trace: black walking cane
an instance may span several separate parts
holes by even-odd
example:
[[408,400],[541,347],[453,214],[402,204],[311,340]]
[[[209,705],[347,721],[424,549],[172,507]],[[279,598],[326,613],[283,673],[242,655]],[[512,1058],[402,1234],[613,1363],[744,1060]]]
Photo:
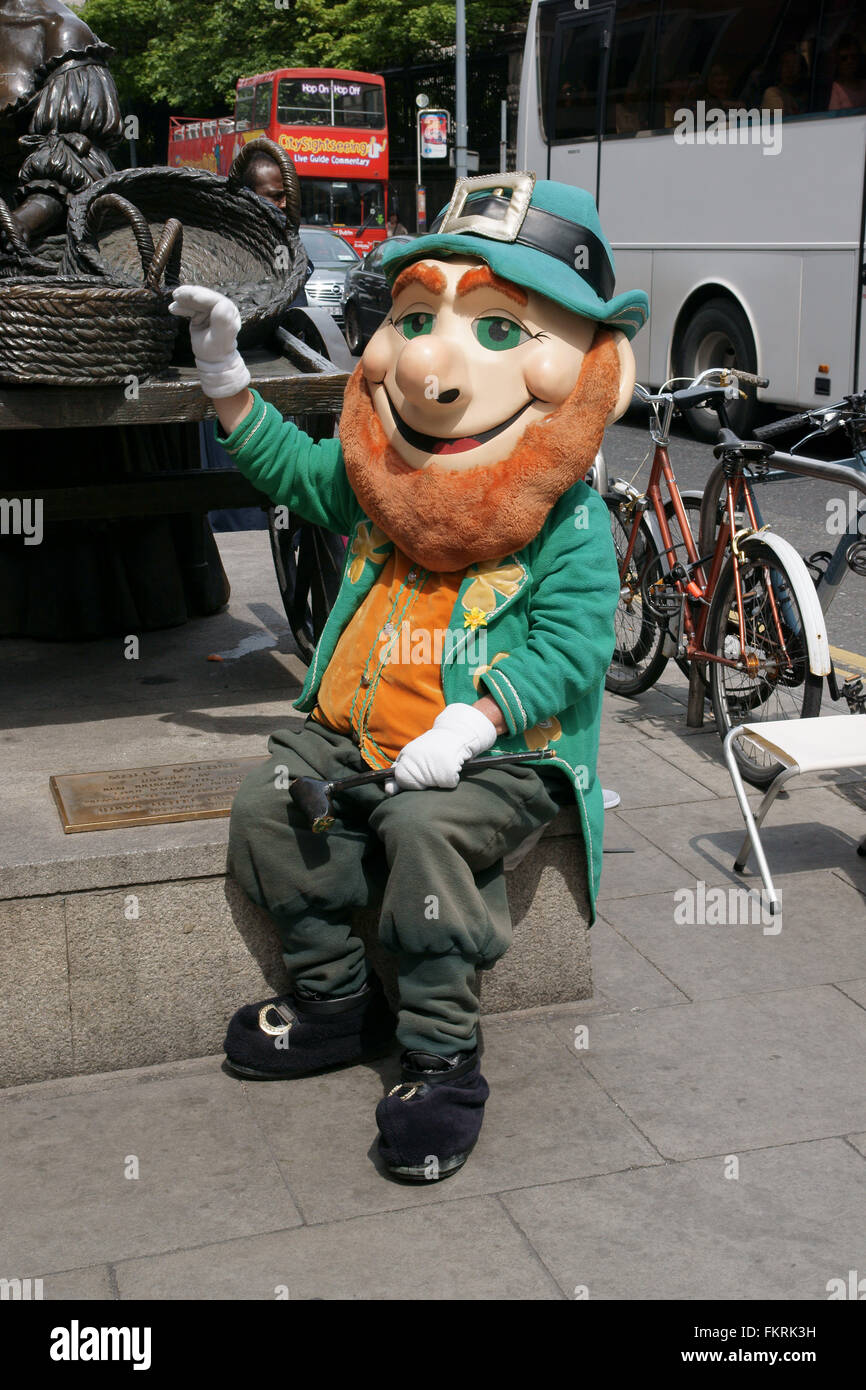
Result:
[[[314,833],[324,833],[334,824],[334,816],[331,798],[346,790],[366,784],[384,781],[393,778],[393,767],[352,776],[338,781],[324,781],[308,777],[298,777],[291,782],[289,788],[290,797],[307,818]],[[540,750],[487,756],[469,759],[463,765],[461,773],[479,768],[553,759],[556,755],[554,750]]]

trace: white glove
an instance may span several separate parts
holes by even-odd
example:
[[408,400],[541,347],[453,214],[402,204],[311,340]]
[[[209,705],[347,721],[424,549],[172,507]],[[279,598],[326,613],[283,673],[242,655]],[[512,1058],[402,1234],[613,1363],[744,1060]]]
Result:
[[191,342],[203,392],[211,398],[221,398],[235,395],[250,384],[250,373],[237,349],[237,337],[241,324],[241,316],[235,304],[228,298],[217,291],[200,286],[184,285],[175,289],[169,311],[176,316],[189,318]]
[[401,751],[394,764],[394,778],[385,783],[385,791],[392,795],[401,790],[419,790],[432,787],[453,788],[457,786],[461,769],[465,761],[491,748],[498,737],[494,724],[475,707],[460,702],[448,705],[436,718],[431,729],[408,743]]

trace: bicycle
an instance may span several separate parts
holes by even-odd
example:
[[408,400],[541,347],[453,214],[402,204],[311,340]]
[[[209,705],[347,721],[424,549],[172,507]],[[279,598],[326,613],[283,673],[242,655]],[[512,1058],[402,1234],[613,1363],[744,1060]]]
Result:
[[[813,578],[823,614],[828,613],[849,571],[860,577],[866,577],[866,395],[865,391],[845,396],[841,401],[791,416],[753,430],[754,437],[764,442],[810,425],[812,431],[792,446],[789,453],[774,451],[767,468],[754,481],[761,485],[804,477],[848,488],[850,498],[860,494],[856,506],[842,507],[847,514],[847,524],[833,551],[820,550],[803,559]],[[827,436],[839,429],[845,429],[852,456],[836,461],[829,461],[794,453],[819,436]],[[835,701],[845,700],[853,714],[866,713],[866,684],[861,676],[849,677],[840,687],[832,664],[827,679],[830,696]],[[718,474],[714,470],[704,491],[710,496]],[[754,507],[759,524],[764,522],[756,497]],[[706,527],[713,508],[708,502]]]
[[[636,395],[650,407],[650,433],[655,449],[646,493],[617,480],[605,497],[620,568],[621,594],[615,620],[616,646],[606,679],[607,690],[632,696],[654,685],[672,656],[691,675],[690,714],[698,701],[701,715],[707,687],[721,740],[738,723],[815,716],[820,710],[822,678],[832,669],[822,612],[809,571],[794,547],[756,519],[750,483],[774,451],[765,441],[739,439],[729,428],[725,404],[739,393],[739,380],[765,387],[767,380],[730,368],[704,371],[686,387],[673,391],[669,382],[656,395],[636,386]],[[721,512],[707,500],[707,541],[700,551],[687,514],[688,509],[680,494],[668,455],[670,423],[675,413],[700,406],[714,408],[720,421],[720,442],[714,447],[724,498]],[[767,786],[780,769],[754,746],[741,741],[735,752],[744,777],[757,786]],[[662,496],[662,481],[667,486],[669,502]]]

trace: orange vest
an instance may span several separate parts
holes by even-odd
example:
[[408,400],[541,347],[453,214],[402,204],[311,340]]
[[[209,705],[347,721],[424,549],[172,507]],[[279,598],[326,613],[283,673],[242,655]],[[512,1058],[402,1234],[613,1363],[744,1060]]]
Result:
[[441,677],[441,663],[447,633],[465,570],[442,575],[421,568],[395,547],[371,589],[341,635],[318,689],[318,701],[310,717],[347,736],[355,735],[364,760],[374,768],[388,767],[408,741],[429,730],[438,714],[445,708]]

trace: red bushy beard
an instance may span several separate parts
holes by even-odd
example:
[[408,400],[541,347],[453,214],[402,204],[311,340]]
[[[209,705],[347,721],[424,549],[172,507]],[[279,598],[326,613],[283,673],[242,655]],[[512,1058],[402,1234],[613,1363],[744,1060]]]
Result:
[[555,502],[591,467],[601,443],[605,422],[619,394],[620,363],[612,332],[599,328],[582,364],[577,383],[565,401],[542,420],[529,425],[509,455],[504,459],[460,470],[449,469],[436,460],[420,469],[410,468],[387,439],[359,363],[347,385],[339,432],[349,481],[363,509],[393,543],[414,562],[431,571],[446,573],[464,569],[470,564],[518,552],[538,534]]

